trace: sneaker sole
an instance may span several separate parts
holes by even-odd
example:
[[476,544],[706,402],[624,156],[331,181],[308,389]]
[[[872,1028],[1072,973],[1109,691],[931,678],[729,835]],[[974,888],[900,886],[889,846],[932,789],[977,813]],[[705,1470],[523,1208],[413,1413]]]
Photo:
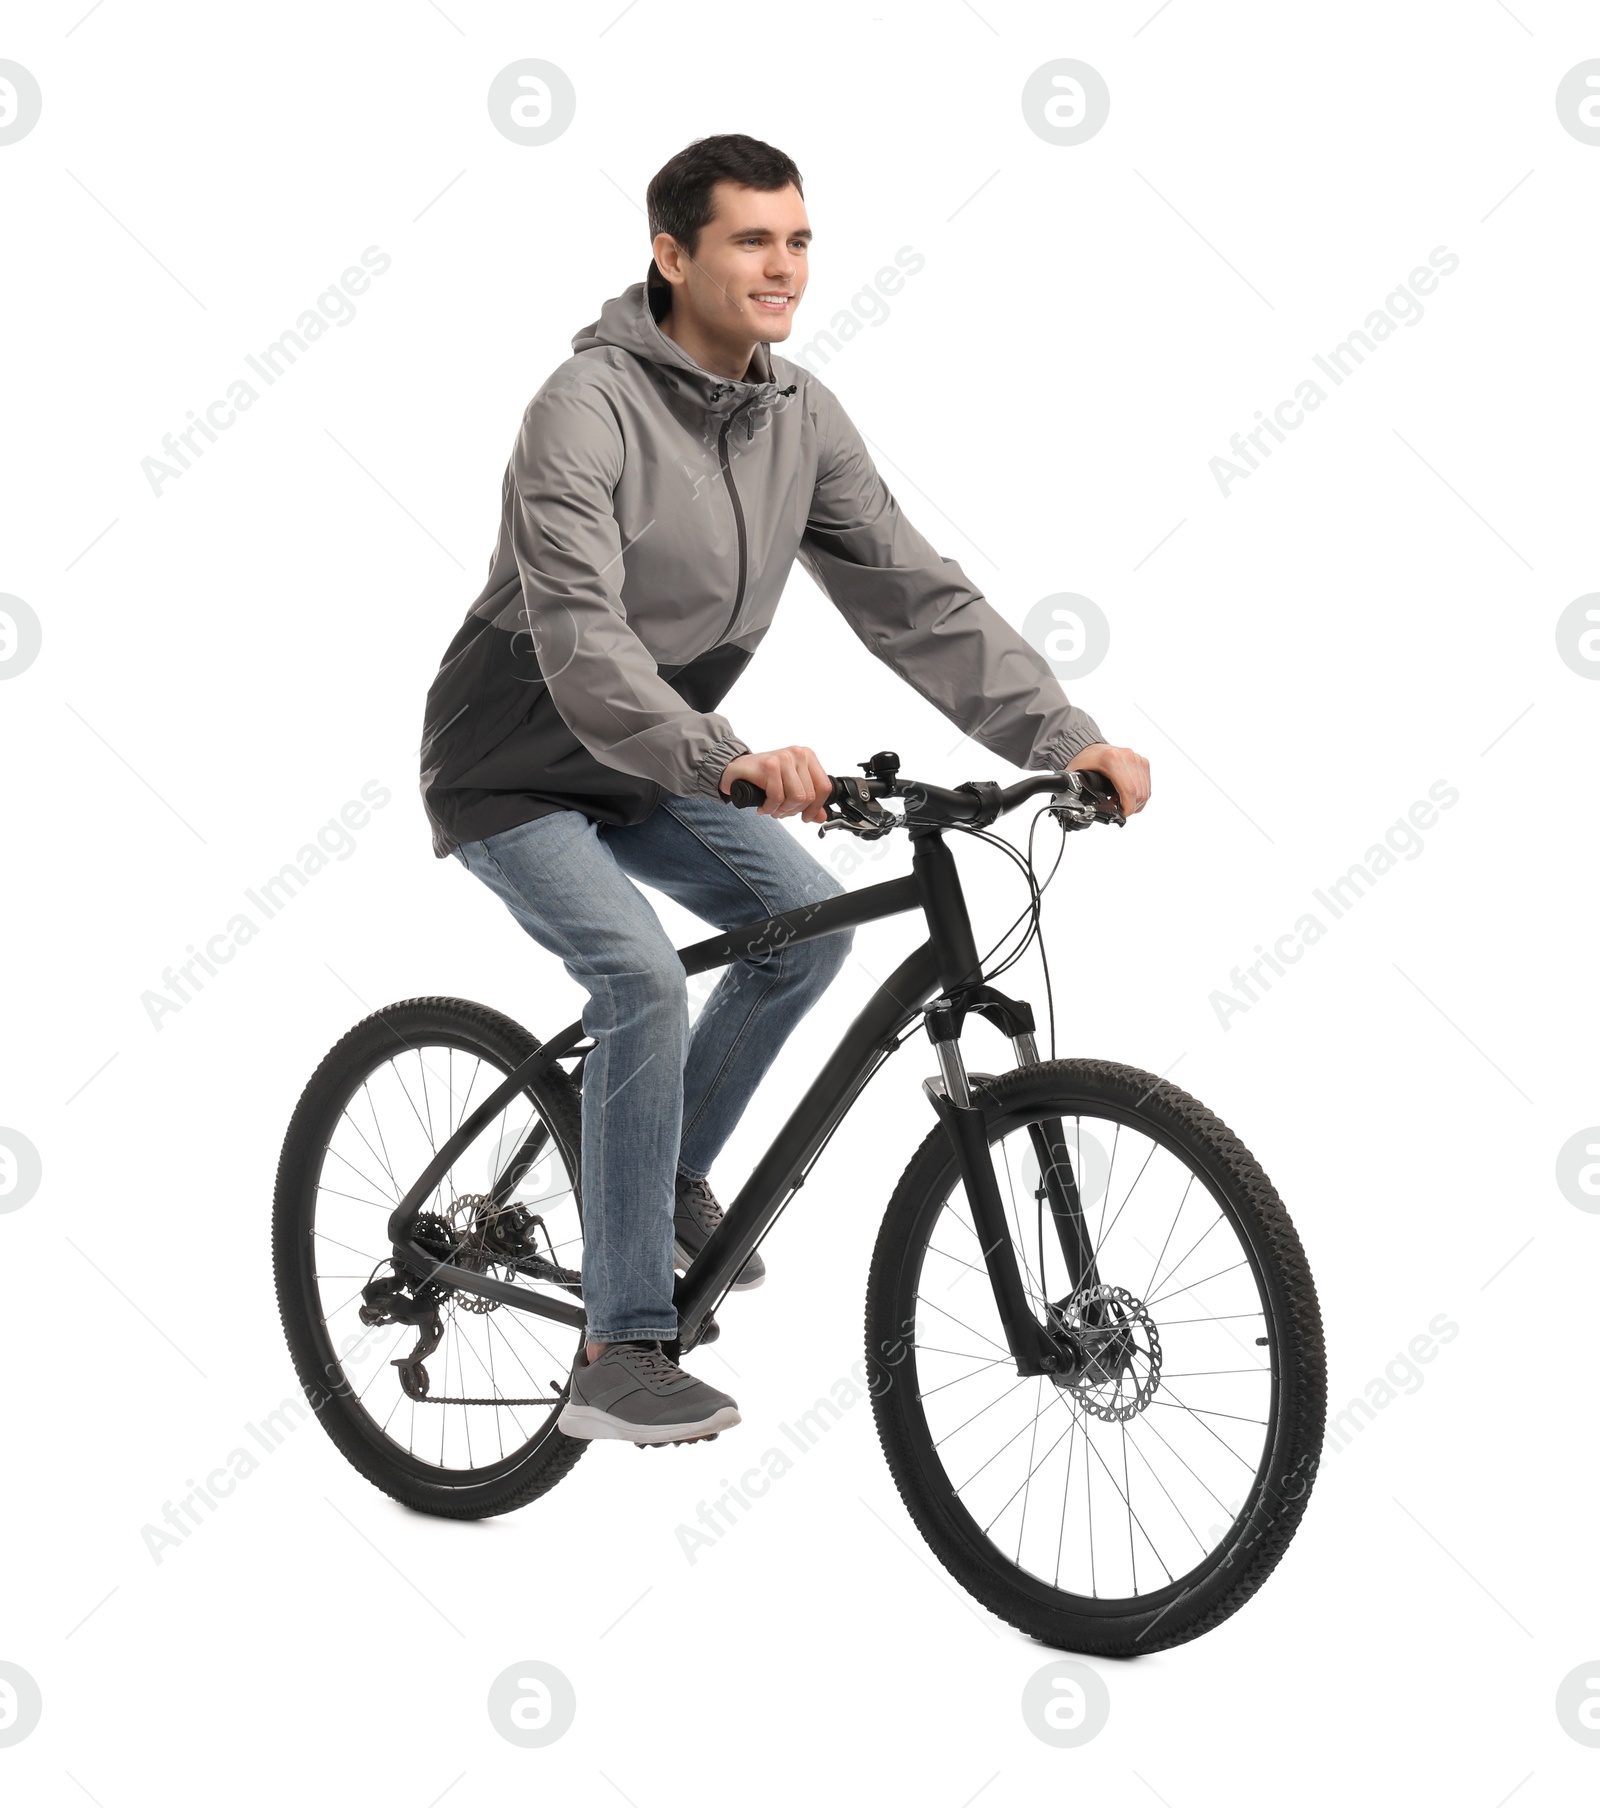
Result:
[[[764,1271],[753,1280],[748,1281],[738,1280],[730,1287],[730,1292],[742,1292],[754,1290],[764,1284],[766,1276]],[[693,1258],[681,1244],[675,1241],[673,1250],[675,1266],[686,1271]]]
[[630,1422],[591,1406],[569,1403],[558,1418],[557,1427],[564,1434],[575,1439],[628,1441],[642,1445],[666,1444],[711,1437],[742,1422],[736,1406],[723,1407],[703,1420],[670,1424],[644,1425]]

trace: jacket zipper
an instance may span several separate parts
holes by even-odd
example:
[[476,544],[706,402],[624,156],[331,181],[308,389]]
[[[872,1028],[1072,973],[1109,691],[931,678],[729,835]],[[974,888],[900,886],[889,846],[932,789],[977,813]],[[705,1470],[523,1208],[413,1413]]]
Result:
[[742,609],[747,575],[747,544],[745,519],[739,494],[735,483],[727,450],[727,442],[732,420],[731,414],[724,422],[720,431],[718,449],[720,462],[734,514],[738,546],[738,576],[733,609],[719,637],[717,645],[723,642],[735,624]]

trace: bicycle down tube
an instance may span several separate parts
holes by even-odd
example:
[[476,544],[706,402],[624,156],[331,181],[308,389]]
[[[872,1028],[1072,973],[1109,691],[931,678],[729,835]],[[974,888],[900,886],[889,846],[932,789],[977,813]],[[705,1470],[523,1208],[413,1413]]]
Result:
[[[1031,1008],[981,984],[981,966],[953,858],[937,829],[913,834],[913,874],[737,927],[678,950],[686,976],[762,956],[787,945],[913,910],[923,911],[930,938],[912,951],[868,1000],[759,1160],[675,1292],[682,1350],[693,1347],[713,1309],[807,1174],[807,1170],[886,1055],[933,998],[926,1020],[943,1078],[927,1084],[928,1096],[951,1138],[1011,1351],[1021,1373],[1036,1374],[1073,1366],[1028,1306],[995,1177],[981,1109],[972,1105],[958,1051],[961,1021],[969,1010],[989,1017],[1012,1038],[1020,1061],[1033,1058]],[[510,1073],[442,1146],[392,1213],[388,1230],[397,1256],[445,1286],[577,1327],[585,1323],[582,1306],[440,1261],[411,1240],[410,1227],[445,1174],[487,1123],[515,1097],[536,1070],[585,1051],[581,1022],[570,1025]],[[1081,1267],[1081,1217],[1063,1138],[1052,1136],[1060,1159],[1039,1164],[1065,1254],[1076,1279]],[[532,1163],[547,1132],[539,1124],[500,1176],[501,1183]]]

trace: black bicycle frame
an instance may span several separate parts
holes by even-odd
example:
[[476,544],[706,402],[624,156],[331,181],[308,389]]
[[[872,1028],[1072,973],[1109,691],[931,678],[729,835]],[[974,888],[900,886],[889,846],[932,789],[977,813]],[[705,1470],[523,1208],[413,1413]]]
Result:
[[[879,1065],[920,1013],[939,1054],[943,1079],[925,1081],[925,1091],[950,1136],[1011,1353],[1021,1374],[1076,1374],[1082,1358],[1072,1337],[1040,1324],[1027,1302],[990,1155],[983,1109],[971,1101],[955,1048],[968,1011],[986,1016],[1011,1037],[1023,1064],[1034,1059],[1032,1008],[986,985],[954,859],[937,829],[912,829],[913,873],[734,929],[678,950],[686,976],[745,960],[757,964],[786,946],[915,909],[924,912],[929,939],[911,952],[869,999],[725,1212],[724,1218],[675,1287],[680,1352],[695,1347],[719,1302]],[[580,1328],[586,1323],[582,1306],[446,1263],[441,1264],[411,1238],[411,1225],[451,1166],[488,1123],[541,1071],[560,1060],[588,1052],[581,1023],[573,1023],[515,1068],[439,1150],[391,1215],[389,1231],[401,1267],[440,1284]],[[1075,1286],[1092,1273],[1092,1255],[1062,1128],[1058,1123],[1030,1127],[1062,1249]],[[496,1182],[496,1192],[529,1165],[547,1133],[540,1123]]]

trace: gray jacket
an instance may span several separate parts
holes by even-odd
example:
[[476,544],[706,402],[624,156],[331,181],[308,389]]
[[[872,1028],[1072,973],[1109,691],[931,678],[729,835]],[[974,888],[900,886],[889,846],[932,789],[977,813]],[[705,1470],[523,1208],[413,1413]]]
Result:
[[710,376],[658,328],[668,297],[652,266],[651,277],[609,302],[527,407],[503,482],[501,526],[486,584],[448,648],[427,697],[421,785],[437,855],[564,807],[612,825],[643,821],[664,794],[714,796],[725,764],[750,748],[717,707],[765,635],[796,557],[870,650],[978,744],[1020,769],[1061,769],[1078,750],[1103,738],[1091,718],[1067,700],[1043,658],[996,612],[953,560],[943,559],[902,514],[836,397],[812,374],[758,346],[745,382]]

